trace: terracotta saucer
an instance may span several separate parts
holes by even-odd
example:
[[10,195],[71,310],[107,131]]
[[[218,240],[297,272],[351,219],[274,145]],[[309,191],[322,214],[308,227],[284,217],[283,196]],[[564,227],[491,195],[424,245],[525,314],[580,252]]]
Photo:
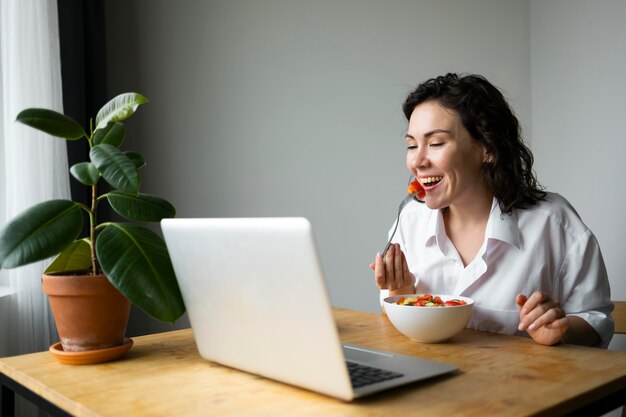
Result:
[[129,338],[124,338],[123,344],[121,345],[108,348],[75,352],[68,352],[64,351],[60,342],[53,345],[48,349],[60,363],[75,365],[92,364],[100,363],[115,360],[125,355],[127,351],[133,346],[133,340]]

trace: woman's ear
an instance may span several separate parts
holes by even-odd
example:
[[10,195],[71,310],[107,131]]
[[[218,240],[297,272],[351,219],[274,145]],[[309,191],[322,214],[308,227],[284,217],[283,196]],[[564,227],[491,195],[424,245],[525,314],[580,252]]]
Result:
[[485,148],[483,148],[483,163],[494,163],[495,161],[494,155]]

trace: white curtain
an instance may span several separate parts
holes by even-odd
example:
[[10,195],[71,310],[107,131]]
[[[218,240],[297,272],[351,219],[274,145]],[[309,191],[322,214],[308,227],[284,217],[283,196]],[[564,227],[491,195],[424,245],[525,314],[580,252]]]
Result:
[[[0,167],[3,171],[4,183],[0,185],[0,204],[5,205],[0,212],[0,228],[13,217],[36,203],[55,198],[70,198],[66,142],[62,139],[54,138],[14,121],[18,113],[26,107],[41,107],[63,112],[62,101],[57,5],[57,0],[0,0],[0,60],[2,80],[2,99],[0,119],[0,137],[1,149]],[[46,350],[57,338],[54,322],[41,283],[41,276],[47,262],[38,262],[33,264],[2,272],[13,293],[9,298],[8,328],[0,338],[5,339],[9,355]]]

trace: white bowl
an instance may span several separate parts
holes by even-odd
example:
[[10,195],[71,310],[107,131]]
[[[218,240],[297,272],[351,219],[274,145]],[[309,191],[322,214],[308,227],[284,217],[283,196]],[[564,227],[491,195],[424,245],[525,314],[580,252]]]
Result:
[[466,325],[470,318],[474,303],[473,299],[467,297],[437,294],[431,294],[435,296],[439,296],[444,302],[451,299],[464,300],[467,304],[456,306],[408,306],[395,304],[402,297],[417,297],[422,294],[410,294],[387,297],[383,301],[383,305],[389,319],[398,331],[413,340],[425,343],[435,343],[444,341],[449,339],[461,331]]

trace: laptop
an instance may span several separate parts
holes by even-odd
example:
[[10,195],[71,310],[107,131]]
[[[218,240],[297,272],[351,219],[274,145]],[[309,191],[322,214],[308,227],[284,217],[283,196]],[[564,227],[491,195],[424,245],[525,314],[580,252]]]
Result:
[[347,401],[370,394],[454,371],[457,367],[428,360],[341,343],[339,337],[315,243],[311,223],[305,218],[220,218],[186,219],[162,219],[161,227],[187,311],[199,353],[204,359]]

